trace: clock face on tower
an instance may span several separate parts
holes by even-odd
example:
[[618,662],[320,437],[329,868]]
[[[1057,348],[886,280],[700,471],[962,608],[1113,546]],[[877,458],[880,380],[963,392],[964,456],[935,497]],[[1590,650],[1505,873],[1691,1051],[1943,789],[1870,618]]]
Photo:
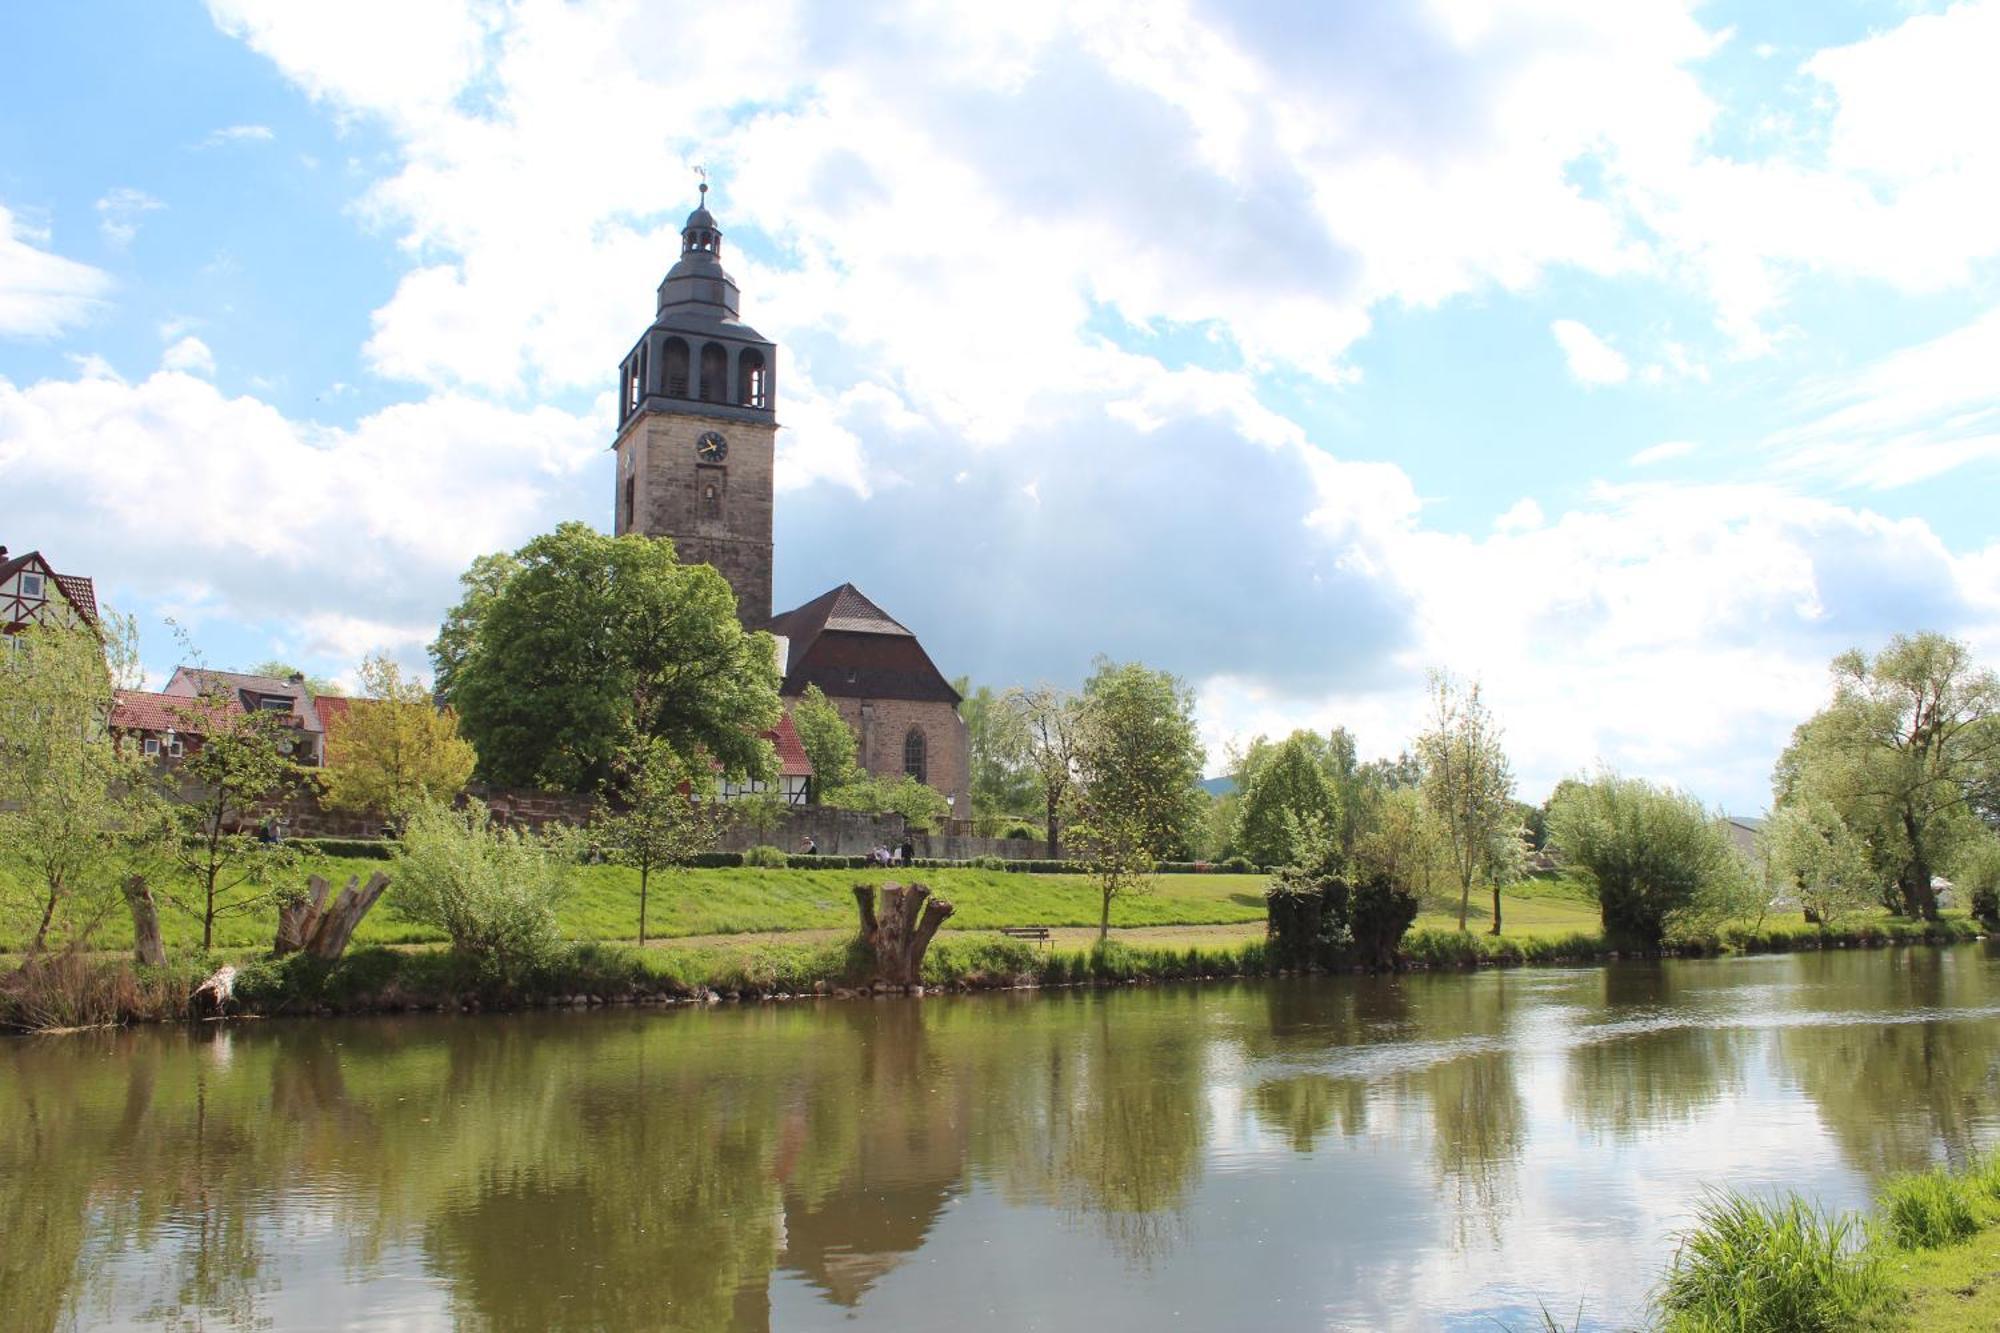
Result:
[[722,433],[712,430],[704,433],[698,438],[695,448],[698,457],[701,461],[711,463],[721,463],[727,458],[728,444]]

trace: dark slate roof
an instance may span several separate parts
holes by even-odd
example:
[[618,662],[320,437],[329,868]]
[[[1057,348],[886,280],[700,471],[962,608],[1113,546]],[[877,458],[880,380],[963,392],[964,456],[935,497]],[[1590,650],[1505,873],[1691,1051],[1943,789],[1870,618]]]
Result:
[[791,611],[776,616],[764,627],[789,641],[783,693],[795,696],[814,684],[829,696],[948,702],[955,705],[961,700],[918,642],[916,636],[850,584],[843,584]]
[[768,627],[771,633],[790,639],[795,655],[825,630],[914,636],[910,631],[883,611],[850,583],[844,583],[793,610],[774,617]]

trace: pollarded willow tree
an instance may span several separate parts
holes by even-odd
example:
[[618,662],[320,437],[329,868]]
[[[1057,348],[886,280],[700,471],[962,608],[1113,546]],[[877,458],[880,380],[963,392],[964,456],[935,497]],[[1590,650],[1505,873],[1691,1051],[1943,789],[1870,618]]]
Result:
[[1415,748],[1422,767],[1421,791],[1437,822],[1459,890],[1458,929],[1466,931],[1471,886],[1482,878],[1492,886],[1492,933],[1497,936],[1502,930],[1501,886],[1518,867],[1518,843],[1513,812],[1513,779],[1498,724],[1484,704],[1478,682],[1463,686],[1446,673],[1433,670],[1430,679],[1432,710],[1429,728],[1417,738]]
[[119,887],[152,811],[136,751],[122,753],[106,730],[117,684],[137,673],[132,622],[105,614],[98,630],[85,625],[32,626],[18,633],[9,652],[0,652],[0,855],[11,873],[0,874],[0,906],[21,919],[27,936],[26,959],[31,963],[55,941],[79,946],[119,900]]
[[1721,821],[1690,795],[1607,772],[1591,781],[1567,783],[1553,801],[1547,818],[1555,843],[1591,880],[1606,934],[1646,948],[1659,948],[1671,927],[1723,916],[1738,905],[1745,872]]
[[1798,729],[1778,765],[1775,786],[1778,805],[1822,801],[1869,847],[1882,881],[1895,887],[1889,904],[1908,916],[1936,919],[1938,910],[1931,878],[1979,828],[1979,813],[2000,769],[2000,677],[1975,664],[1968,646],[1940,634],[1897,636],[1873,659],[1857,650],[1843,654],[1832,663],[1833,702]]
[[433,650],[442,688],[479,755],[479,775],[497,784],[591,791],[610,778],[618,749],[633,735],[662,740],[684,759],[705,751],[731,780],[771,779],[776,755],[762,735],[779,721],[778,674],[772,637],[742,630],[729,584],[709,565],[681,565],[669,541],[632,535],[611,538],[580,523],[567,523],[525,545],[508,560],[482,560],[465,576],[466,596],[448,617]]

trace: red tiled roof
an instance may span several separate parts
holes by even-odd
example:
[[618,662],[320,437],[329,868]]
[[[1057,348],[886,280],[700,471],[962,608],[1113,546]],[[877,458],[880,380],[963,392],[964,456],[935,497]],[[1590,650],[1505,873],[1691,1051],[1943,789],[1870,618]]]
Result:
[[762,734],[772,742],[777,753],[781,777],[812,777],[812,766],[794,726],[790,713],[785,713],[776,727]]
[[345,696],[317,695],[313,697],[313,707],[317,715],[322,730],[331,730],[333,721],[337,718],[346,716],[352,701]]
[[83,576],[55,574],[54,579],[74,608],[94,625],[99,617],[92,579]]
[[[130,731],[174,731],[190,735],[203,735],[202,722],[211,715],[212,705],[206,701],[184,696],[133,690],[119,690],[108,724],[114,729]],[[221,705],[224,715],[241,713],[241,707],[232,698]]]

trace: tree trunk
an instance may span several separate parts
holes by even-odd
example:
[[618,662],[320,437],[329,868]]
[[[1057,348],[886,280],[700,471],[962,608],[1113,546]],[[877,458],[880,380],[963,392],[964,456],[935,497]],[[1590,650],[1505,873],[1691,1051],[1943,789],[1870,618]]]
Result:
[[299,950],[329,961],[342,956],[361,920],[390,884],[389,876],[376,871],[364,886],[352,875],[330,907],[325,905],[330,886],[322,876],[310,876],[311,895],[282,908],[273,953],[279,956]]
[[866,884],[856,884],[853,889],[860,921],[861,941],[874,952],[876,980],[905,988],[920,983],[922,959],[936,933],[955,910],[951,903],[930,898],[930,889],[920,884],[904,886],[889,882],[879,888],[879,910],[876,891]]
[[1921,844],[1913,815],[1907,809],[1903,812],[1902,819],[1912,851],[1909,882],[1904,888],[1910,916],[1932,921],[1938,920],[1938,910],[1932,882],[1931,866]]
[[1469,879],[1461,879],[1461,899],[1458,916],[1457,930],[1465,933],[1468,929],[1468,916],[1470,883]]
[[43,952],[55,909],[59,900],[59,892],[52,890],[49,894],[37,929],[26,954],[26,960],[31,961]]
[[1107,890],[1101,892],[1101,909],[1099,946],[1103,946],[1108,939],[1109,915],[1112,893]]
[[638,946],[643,949],[646,943],[649,867],[642,864],[641,871],[638,942]]
[[1493,904],[1491,934],[1497,937],[1502,933],[1502,912],[1501,889],[1497,880],[1492,886],[1492,900]]
[[1046,854],[1048,859],[1054,860],[1059,858],[1057,802],[1051,801],[1047,805],[1046,826]]
[[144,875],[132,875],[124,883],[124,892],[133,920],[136,959],[141,965],[153,967],[165,966],[166,958],[156,905]]
[[218,1017],[224,1014],[229,1003],[233,998],[233,986],[238,970],[232,965],[225,965],[209,977],[191,996],[191,1004],[197,1014],[211,1014]]

